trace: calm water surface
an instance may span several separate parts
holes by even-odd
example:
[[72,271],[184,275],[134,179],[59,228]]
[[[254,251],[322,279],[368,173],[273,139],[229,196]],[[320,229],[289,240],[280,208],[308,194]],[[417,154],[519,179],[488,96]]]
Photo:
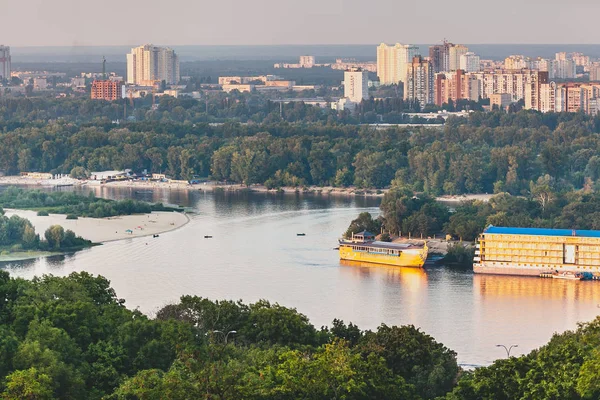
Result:
[[[413,324],[456,351],[461,364],[485,365],[506,355],[496,344],[518,344],[515,354],[524,354],[547,342],[553,333],[576,328],[577,321],[591,321],[597,314],[600,301],[600,282],[574,282],[533,278],[484,276],[438,267],[419,269],[377,267],[340,262],[335,248],[337,239],[360,211],[378,212],[376,199],[353,199],[312,196],[234,195],[159,190],[151,193],[136,193],[133,189],[95,188],[96,195],[112,198],[133,197],[150,201],[160,201],[192,207],[191,222],[179,230],[161,235],[159,239],[141,238],[115,242],[67,256],[4,265],[13,275],[28,278],[47,273],[62,275],[83,270],[109,278],[118,295],[126,300],[128,306],[150,314],[187,293],[214,299],[241,299],[246,302],[265,299],[295,308],[309,317],[315,326],[329,325],[335,317],[358,324],[362,329],[373,329],[383,322],[389,325]],[[296,233],[306,233],[306,237],[297,237]],[[214,239],[204,239],[204,235],[212,235]]]

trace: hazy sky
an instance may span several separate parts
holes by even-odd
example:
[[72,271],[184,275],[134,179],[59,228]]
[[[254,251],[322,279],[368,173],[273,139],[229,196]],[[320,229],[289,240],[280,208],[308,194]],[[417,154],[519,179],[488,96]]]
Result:
[[0,0],[1,19],[0,26],[0,43],[13,46],[72,45],[134,45],[145,43],[178,45],[313,44],[372,44],[381,42],[434,43],[446,38],[456,43],[562,43],[593,44],[600,43],[596,21],[600,11],[600,1],[596,0],[348,0],[50,0],[29,0],[23,3],[12,0]]

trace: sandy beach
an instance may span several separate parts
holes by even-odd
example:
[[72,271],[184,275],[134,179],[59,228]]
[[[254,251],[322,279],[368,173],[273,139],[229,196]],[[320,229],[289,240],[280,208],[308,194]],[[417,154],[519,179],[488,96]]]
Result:
[[54,214],[47,216],[37,216],[37,212],[33,211],[6,209],[5,211],[7,216],[17,215],[30,220],[38,234],[43,237],[45,230],[52,225],[61,225],[65,230],[70,229],[80,236],[95,243],[103,243],[112,241],[164,233],[180,228],[189,222],[189,218],[185,213],[171,212],[154,212],[150,214],[145,214],[113,217],[100,219],[92,218],[80,218],[76,220],[67,220],[66,215]]

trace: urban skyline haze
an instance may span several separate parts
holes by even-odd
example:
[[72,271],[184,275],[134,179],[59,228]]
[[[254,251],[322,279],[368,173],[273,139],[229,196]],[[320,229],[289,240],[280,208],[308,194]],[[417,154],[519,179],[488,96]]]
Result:
[[[382,42],[393,43],[439,43],[446,37],[456,43],[596,44],[600,42],[595,33],[594,17],[600,10],[600,3],[593,0],[573,0],[569,2],[554,0],[506,0],[499,4],[482,3],[474,0],[464,0],[450,5],[446,0],[430,0],[426,2],[398,2],[394,0],[376,0],[366,3],[359,0],[305,0],[301,2],[290,2],[270,0],[224,0],[209,3],[184,0],[173,0],[167,3],[156,0],[105,0],[100,10],[98,4],[76,0],[30,0],[27,7],[30,12],[24,14],[22,7],[3,6],[3,22],[0,26],[0,42],[13,46],[80,46],[157,44],[162,45],[267,45],[302,44],[373,44]],[[573,21],[577,21],[577,28],[573,30]]]

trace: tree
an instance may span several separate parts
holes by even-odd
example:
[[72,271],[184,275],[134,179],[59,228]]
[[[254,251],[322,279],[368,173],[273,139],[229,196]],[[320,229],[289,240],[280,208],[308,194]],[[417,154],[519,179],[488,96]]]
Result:
[[19,370],[9,374],[6,378],[6,388],[2,396],[3,400],[50,400],[54,399],[53,392],[52,381],[50,377],[46,374],[40,372],[33,367],[26,370]]
[[85,179],[89,178],[90,175],[88,171],[86,171],[83,167],[79,166],[78,167],[74,167],[71,171],[70,176],[75,179]]
[[51,248],[56,250],[60,249],[62,243],[65,237],[65,232],[63,227],[59,225],[53,225],[46,230],[44,235],[50,247]]
[[354,234],[364,231],[369,231],[372,233],[376,234],[380,231],[381,225],[381,221],[373,219],[372,215],[367,212],[362,212],[356,219],[352,221],[349,227],[344,234],[344,238],[350,238]]
[[555,196],[554,183],[554,178],[547,174],[543,176],[538,178],[537,182],[530,181],[530,188],[531,196],[539,202],[542,208],[542,212],[544,212],[549,203],[553,200]]

